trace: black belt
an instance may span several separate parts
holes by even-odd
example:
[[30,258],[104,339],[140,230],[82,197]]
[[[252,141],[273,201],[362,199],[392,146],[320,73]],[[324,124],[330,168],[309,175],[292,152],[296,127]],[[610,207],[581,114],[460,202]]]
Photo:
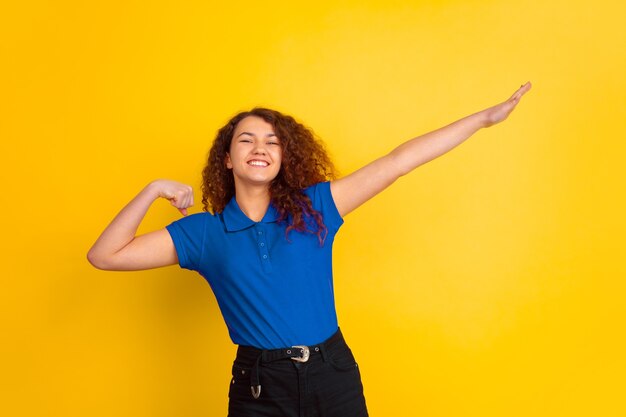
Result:
[[312,346],[305,346],[301,345],[272,350],[261,350],[251,370],[251,391],[254,398],[258,399],[261,392],[261,387],[259,375],[259,366],[261,362],[271,362],[286,359],[290,359],[302,363],[307,362],[311,356],[311,355],[320,354],[324,355],[324,343]]

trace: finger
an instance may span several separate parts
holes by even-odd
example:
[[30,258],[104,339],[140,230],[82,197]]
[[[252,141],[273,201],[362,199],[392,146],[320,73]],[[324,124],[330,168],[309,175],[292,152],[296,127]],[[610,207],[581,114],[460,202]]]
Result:
[[183,210],[187,207],[184,204],[184,200],[179,198],[178,201],[176,201],[172,200],[171,202],[172,206],[173,206],[183,213],[182,210]]
[[185,193],[180,191],[177,191],[175,194],[174,200],[176,201],[177,205],[177,207],[181,207],[183,204],[185,200]]
[[513,100],[517,98],[519,98],[521,90],[522,90],[523,86],[522,86],[512,94],[512,96],[507,100],[509,101]]
[[194,204],[194,197],[193,188],[190,187],[189,192],[189,206],[193,206]]
[[190,207],[192,205],[191,202],[193,195],[189,193],[188,192],[185,198],[185,207]]
[[188,207],[193,206],[194,202],[194,197],[193,190],[190,186],[189,188],[188,195],[188,199],[187,201]]
[[179,208],[179,211],[185,216],[187,216],[187,209],[185,208]]
[[185,197],[182,201],[179,207],[185,209],[188,207],[189,207],[188,201],[188,197]]
[[512,103],[517,104],[517,103],[521,97],[522,94],[524,94],[520,92],[516,92],[508,101]]
[[530,90],[531,86],[532,86],[530,82],[528,82],[520,86],[520,88],[508,99],[511,100],[518,99],[529,90]]
[[520,87],[516,93],[517,98],[519,98],[531,89],[532,86],[530,82],[527,82]]

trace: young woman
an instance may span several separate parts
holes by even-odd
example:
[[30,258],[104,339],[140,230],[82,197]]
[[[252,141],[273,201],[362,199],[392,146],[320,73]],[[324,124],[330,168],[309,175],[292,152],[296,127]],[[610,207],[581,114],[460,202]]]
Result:
[[[156,180],[147,185],[109,224],[88,253],[88,259],[96,268],[108,270],[141,270],[177,264],[184,268],[198,271],[209,283],[215,295],[233,341],[238,346],[229,393],[229,416],[368,416],[358,366],[338,327],[334,301],[331,258],[333,240],[346,215],[393,183],[396,179],[457,146],[481,128],[488,127],[505,120],[532,85],[527,81],[506,101],[466,117],[437,130],[407,141],[384,156],[343,178],[334,179],[332,164],[323,148],[310,131],[291,117],[270,109],[258,108],[238,114],[220,129],[209,154],[202,185],[204,212],[187,216],[187,208],[194,204],[193,187],[169,180]],[[151,204],[159,197],[167,199],[185,216],[162,229],[136,236],[137,229]]]

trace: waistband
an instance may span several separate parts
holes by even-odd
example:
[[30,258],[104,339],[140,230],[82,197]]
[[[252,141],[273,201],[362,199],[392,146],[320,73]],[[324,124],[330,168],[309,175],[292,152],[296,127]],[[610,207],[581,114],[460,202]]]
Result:
[[[270,362],[276,360],[292,357],[297,357],[302,356],[301,351],[302,346],[295,346],[278,349],[267,350],[256,348],[251,346],[239,345],[237,351],[237,360],[249,366],[253,364],[258,359],[259,355],[263,355],[262,362]],[[310,357],[317,354],[330,349],[336,348],[345,344],[345,343],[340,327],[334,334],[326,340],[318,344],[307,346],[308,348]]]
[[265,350],[249,346],[238,346],[237,353],[237,360],[252,365],[251,374],[251,391],[254,398],[258,399],[261,392],[260,373],[259,364],[264,363],[287,359],[302,363],[306,363],[312,358],[319,356],[325,361],[327,352],[328,352],[346,345],[340,328],[334,334],[324,342],[314,345],[309,346],[299,345],[279,349]]

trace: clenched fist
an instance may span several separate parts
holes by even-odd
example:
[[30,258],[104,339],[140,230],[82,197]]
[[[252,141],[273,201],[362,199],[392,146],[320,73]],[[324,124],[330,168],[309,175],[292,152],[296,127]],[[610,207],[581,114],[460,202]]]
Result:
[[152,182],[151,185],[158,197],[165,198],[185,216],[187,216],[187,208],[193,206],[194,202],[193,188],[191,186],[171,180],[160,179]]

